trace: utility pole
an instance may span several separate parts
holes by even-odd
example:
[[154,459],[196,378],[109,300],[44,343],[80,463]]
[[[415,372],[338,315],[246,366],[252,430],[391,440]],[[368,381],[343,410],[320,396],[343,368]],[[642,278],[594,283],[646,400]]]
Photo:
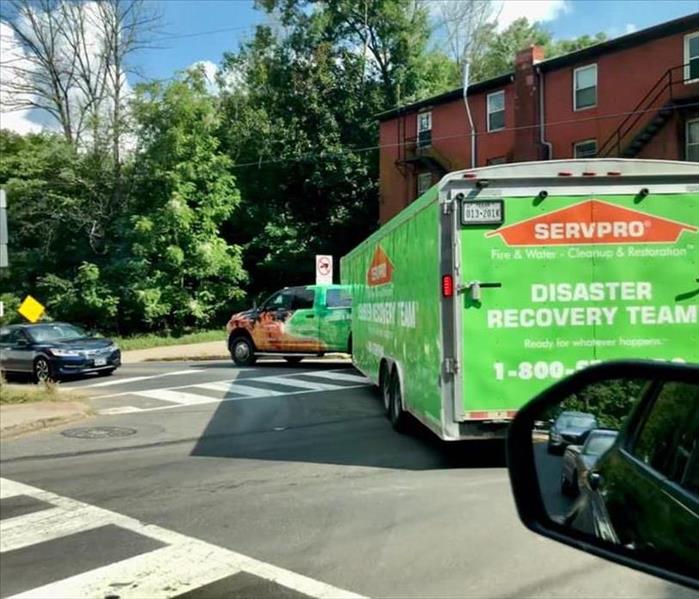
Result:
[[[8,252],[8,241],[9,239],[7,223],[7,207],[6,194],[4,189],[0,189],[0,269],[6,269],[9,267]],[[4,303],[0,300],[0,318],[4,317]]]

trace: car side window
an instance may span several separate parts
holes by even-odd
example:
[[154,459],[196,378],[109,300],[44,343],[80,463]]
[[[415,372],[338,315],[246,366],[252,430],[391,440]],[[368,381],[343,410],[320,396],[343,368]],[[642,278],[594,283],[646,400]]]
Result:
[[293,297],[291,290],[283,290],[272,296],[264,303],[264,308],[266,310],[291,309]]
[[314,304],[315,296],[315,290],[306,288],[295,288],[293,291],[293,298],[292,309],[312,309]]
[[633,447],[633,454],[643,462],[669,480],[678,484],[690,492],[699,496],[699,384],[673,382],[664,384],[640,428]]
[[351,296],[345,289],[329,289],[326,293],[326,304],[328,308],[347,308],[351,307]]

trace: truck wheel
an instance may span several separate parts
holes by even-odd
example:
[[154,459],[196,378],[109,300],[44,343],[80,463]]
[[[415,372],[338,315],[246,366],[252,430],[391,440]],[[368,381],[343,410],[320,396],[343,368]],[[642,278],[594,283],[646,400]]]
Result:
[[252,366],[256,361],[255,350],[251,340],[244,336],[239,336],[230,341],[229,347],[232,359],[235,364],[239,366]]
[[405,432],[407,421],[407,415],[402,406],[402,395],[400,382],[397,372],[394,370],[390,378],[390,405],[389,418],[394,429],[399,432]]
[[297,364],[301,362],[303,358],[298,356],[286,356],[284,359],[290,364],[295,365],[293,364]]

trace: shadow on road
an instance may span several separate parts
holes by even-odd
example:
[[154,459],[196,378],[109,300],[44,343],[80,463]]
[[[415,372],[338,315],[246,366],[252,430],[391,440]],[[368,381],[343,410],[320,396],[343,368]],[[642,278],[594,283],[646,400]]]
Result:
[[406,435],[395,432],[384,415],[381,402],[374,388],[363,387],[344,390],[340,392],[304,394],[282,398],[268,398],[247,402],[221,402],[192,451],[193,456],[220,457],[332,464],[415,470],[454,468],[501,468],[505,466],[504,442],[473,442],[445,443],[415,421]]

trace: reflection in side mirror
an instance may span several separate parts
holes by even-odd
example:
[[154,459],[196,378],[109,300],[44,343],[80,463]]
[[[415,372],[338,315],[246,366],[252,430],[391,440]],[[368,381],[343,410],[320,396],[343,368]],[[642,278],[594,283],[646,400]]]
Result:
[[[537,532],[621,562],[699,589],[699,366],[641,362],[616,362],[592,367],[558,383],[528,404],[517,416],[512,425],[508,443],[509,468],[518,509],[525,524]],[[535,428],[534,422],[553,421],[549,432]]]

